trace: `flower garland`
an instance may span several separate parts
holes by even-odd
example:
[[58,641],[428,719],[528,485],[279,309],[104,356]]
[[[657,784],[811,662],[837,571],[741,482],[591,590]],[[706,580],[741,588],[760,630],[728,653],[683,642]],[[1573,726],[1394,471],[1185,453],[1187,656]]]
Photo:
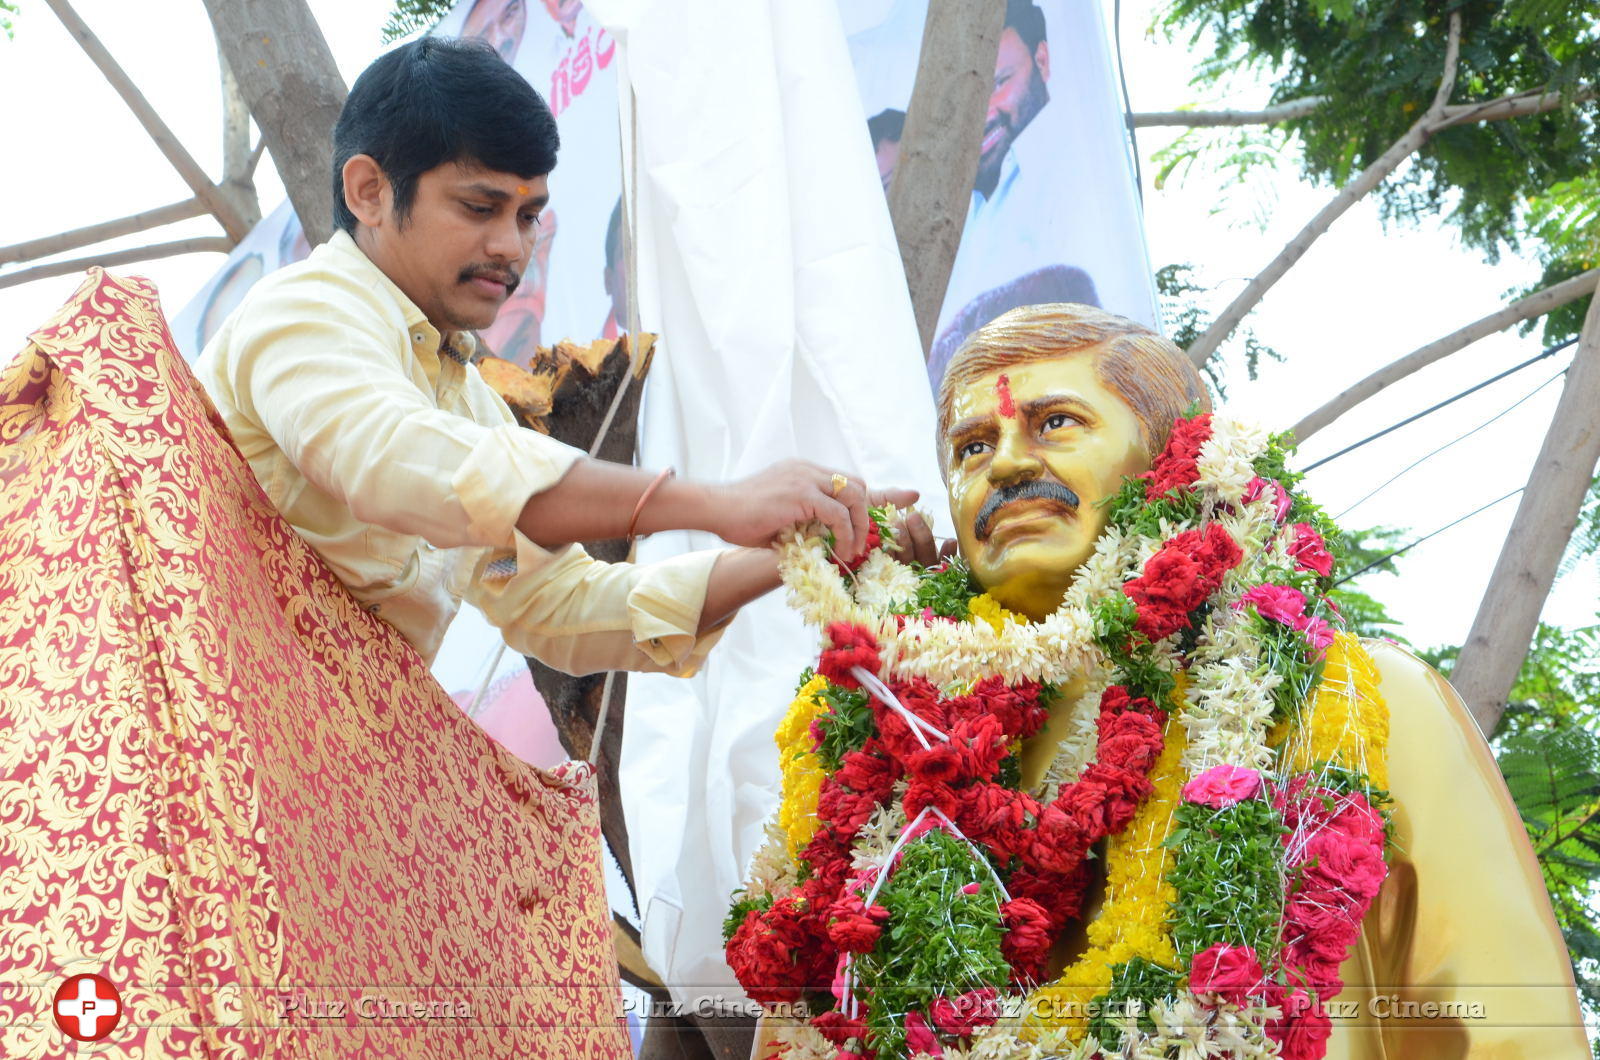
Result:
[[[824,632],[824,648],[778,732],[784,801],[725,925],[728,961],[753,999],[805,1003],[811,1020],[779,1032],[790,1059],[934,1056],[980,1060],[1109,1054],[1321,1057],[1331,1027],[1322,1004],[1343,986],[1337,972],[1384,877],[1386,717],[1370,658],[1332,623],[1330,521],[1295,492],[1282,445],[1252,424],[1201,414],[1177,421],[1164,452],[1110,502],[1106,529],[1053,614],[1029,623],[977,589],[959,559],[925,571],[892,558],[888,511],[874,513],[874,544],[849,563],[837,563],[819,537],[787,541],[781,562],[792,605]],[[1094,847],[1105,843],[1105,903],[1084,927],[1087,949],[1053,982],[1041,985],[1051,946],[1080,920]],[[1071,709],[1070,729],[1036,790],[1022,790],[1021,749],[1054,711]]]

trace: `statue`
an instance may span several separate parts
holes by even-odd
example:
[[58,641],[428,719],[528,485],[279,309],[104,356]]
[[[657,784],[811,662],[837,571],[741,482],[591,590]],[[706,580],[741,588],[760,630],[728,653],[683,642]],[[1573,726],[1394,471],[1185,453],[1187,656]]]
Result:
[[825,638],[778,733],[784,798],[726,923],[727,958],[748,993],[769,1008],[755,1055],[801,1060],[888,1058],[1205,1057],[1588,1056],[1569,964],[1523,829],[1487,749],[1449,685],[1404,649],[1344,634],[1327,596],[1334,583],[1329,520],[1298,492],[1280,440],[1210,408],[1203,385],[1182,352],[1140,325],[1084,305],[1016,308],[973,334],[953,358],[939,393],[940,453],[961,555],[928,570],[895,559],[891,513],[882,513],[881,544],[843,563],[819,537],[787,542],[782,565],[791,600]]

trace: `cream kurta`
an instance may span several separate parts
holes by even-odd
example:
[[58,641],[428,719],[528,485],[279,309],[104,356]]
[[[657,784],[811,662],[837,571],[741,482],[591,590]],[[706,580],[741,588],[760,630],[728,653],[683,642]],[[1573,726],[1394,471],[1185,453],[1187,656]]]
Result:
[[516,531],[515,522],[530,496],[555,484],[583,453],[516,424],[504,403],[465,361],[474,341],[466,334],[442,335],[346,233],[339,232],[307,258],[261,280],[208,344],[197,366],[199,376],[272,503],[322,557],[356,598],[396,628],[430,663],[462,598],[480,607],[513,649],[571,673],[616,669],[692,672],[721,633],[695,636],[709,576],[718,552],[697,552],[652,565],[602,564],[575,545],[547,552]]

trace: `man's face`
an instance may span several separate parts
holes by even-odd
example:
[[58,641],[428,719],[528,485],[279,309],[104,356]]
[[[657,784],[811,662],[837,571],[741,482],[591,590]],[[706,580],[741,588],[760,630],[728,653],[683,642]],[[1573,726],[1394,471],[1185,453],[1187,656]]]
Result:
[[883,139],[879,141],[875,147],[876,160],[881,182],[885,192],[889,190],[900,153],[900,140]]
[[546,177],[525,178],[468,164],[446,163],[420,176],[411,210],[402,223],[392,211],[392,192],[385,192],[382,224],[360,229],[363,248],[428,317],[441,330],[473,330],[487,328],[521,280],[538,237],[538,217],[549,200]]
[[980,378],[955,395],[945,440],[950,504],[960,549],[980,584],[1007,608],[1039,620],[1056,609],[1076,569],[1090,556],[1107,517],[1099,503],[1117,492],[1124,477],[1149,468],[1136,416],[1123,400],[1100,382],[1095,367],[1099,347],[1048,360],[1028,362]]
[[470,11],[461,31],[461,37],[482,40],[490,44],[508,64],[513,61],[524,33],[526,22],[525,0],[480,0]]
[[582,0],[543,0],[544,7],[551,18],[559,23],[565,34],[569,37],[574,36],[575,24],[577,19],[582,10]]
[[989,101],[979,163],[977,185],[991,191],[997,182],[1003,158],[1017,137],[1048,101],[1049,95],[1045,83],[1049,77],[1047,44],[1044,40],[1031,52],[1016,31],[1008,27],[1003,29],[998,46],[994,85]]

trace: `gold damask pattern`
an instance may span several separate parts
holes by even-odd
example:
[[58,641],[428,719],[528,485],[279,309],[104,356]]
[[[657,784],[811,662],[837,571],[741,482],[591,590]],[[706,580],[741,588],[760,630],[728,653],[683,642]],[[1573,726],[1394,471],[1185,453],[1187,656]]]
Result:
[[124,1020],[92,1055],[114,1057],[626,1057],[603,884],[594,778],[583,766],[548,774],[513,758],[464,717],[393,628],[361,610],[311,550],[273,510],[174,346],[150,285],[93,271],[71,300],[0,373],[0,910],[0,1056],[57,1057],[75,1050],[51,1019],[51,996],[65,976],[96,971],[122,990]]

